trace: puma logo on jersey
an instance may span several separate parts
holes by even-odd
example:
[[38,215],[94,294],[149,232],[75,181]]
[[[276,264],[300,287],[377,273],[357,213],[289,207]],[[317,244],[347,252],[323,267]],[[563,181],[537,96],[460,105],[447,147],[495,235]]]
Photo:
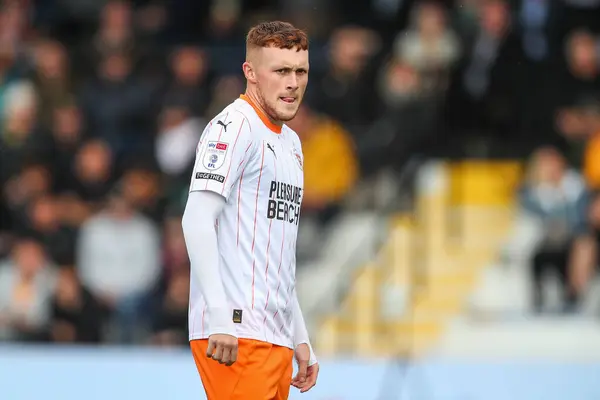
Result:
[[232,319],[234,323],[242,324],[242,310],[238,309],[234,309],[233,312],[233,317]]
[[274,148],[270,145],[272,144],[267,143],[267,148],[271,151],[272,151],[275,157],[276,158],[277,158]]
[[226,124],[223,121],[219,120],[217,122],[218,125],[224,126],[223,127],[225,131],[226,133],[227,131],[227,126],[232,123],[231,121]]

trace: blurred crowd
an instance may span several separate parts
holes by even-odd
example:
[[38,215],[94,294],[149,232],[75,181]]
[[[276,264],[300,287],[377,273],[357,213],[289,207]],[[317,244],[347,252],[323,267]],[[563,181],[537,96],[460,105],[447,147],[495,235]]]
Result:
[[[311,37],[311,77],[305,103],[291,124],[303,141],[306,188],[303,215],[322,228],[336,218],[345,200],[382,170],[400,171],[414,154],[430,156],[525,157],[538,148],[535,172],[524,189],[523,204],[544,222],[565,216],[567,231],[557,247],[541,245],[535,271],[553,262],[564,273],[567,303],[573,304],[591,275],[600,222],[600,199],[590,209],[591,189],[600,187],[600,66],[597,35],[600,31],[600,0],[444,0],[211,0],[0,0],[0,339],[17,341],[153,343],[159,345],[186,344],[189,263],[180,226],[197,140],[208,120],[245,90],[241,66],[244,59],[244,31],[255,22],[280,17],[308,30]],[[567,268],[566,258],[575,253],[582,267]]]

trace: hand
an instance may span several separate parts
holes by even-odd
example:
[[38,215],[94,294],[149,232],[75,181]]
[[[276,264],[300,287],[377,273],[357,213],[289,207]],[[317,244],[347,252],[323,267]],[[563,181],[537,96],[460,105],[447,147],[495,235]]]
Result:
[[208,340],[207,357],[211,358],[216,361],[227,366],[231,366],[237,360],[238,346],[238,339],[233,336],[225,334],[212,334]]
[[299,389],[302,394],[308,391],[316,385],[319,369],[318,362],[308,367],[310,356],[310,347],[304,343],[297,346],[295,350],[295,355],[298,366],[298,374],[292,379],[291,385]]

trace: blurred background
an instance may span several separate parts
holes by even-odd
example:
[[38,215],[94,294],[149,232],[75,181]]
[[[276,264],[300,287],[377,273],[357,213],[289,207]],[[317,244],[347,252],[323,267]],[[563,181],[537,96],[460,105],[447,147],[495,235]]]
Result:
[[[600,0],[132,0],[0,0],[0,341],[0,397],[10,400],[91,398],[204,398],[187,345],[189,264],[180,224],[199,135],[212,117],[243,92],[244,34],[251,25],[267,19],[285,19],[308,31],[311,38],[311,78],[304,105],[291,124],[303,141],[306,186],[298,247],[297,289],[314,345],[323,365],[320,384],[302,399],[557,399],[600,399],[600,381],[593,376],[600,366],[600,284],[596,274],[600,261]],[[30,385],[32,370],[39,370],[42,384]]]

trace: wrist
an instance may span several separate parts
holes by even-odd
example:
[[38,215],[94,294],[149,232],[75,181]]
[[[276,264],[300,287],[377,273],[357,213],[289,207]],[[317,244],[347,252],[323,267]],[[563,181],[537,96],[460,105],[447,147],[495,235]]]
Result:
[[308,367],[318,363],[318,361],[314,352],[311,345],[309,344],[308,344],[310,352]]
[[209,327],[209,334],[225,334],[237,337],[236,327],[232,319],[231,309],[228,307],[217,307],[213,308],[207,308]]
[[296,348],[300,345],[302,344],[306,344],[308,346],[309,350],[309,359],[308,366],[311,366],[317,363],[318,363],[318,361],[311,345],[308,340],[303,340],[297,343],[296,343],[294,347]]

